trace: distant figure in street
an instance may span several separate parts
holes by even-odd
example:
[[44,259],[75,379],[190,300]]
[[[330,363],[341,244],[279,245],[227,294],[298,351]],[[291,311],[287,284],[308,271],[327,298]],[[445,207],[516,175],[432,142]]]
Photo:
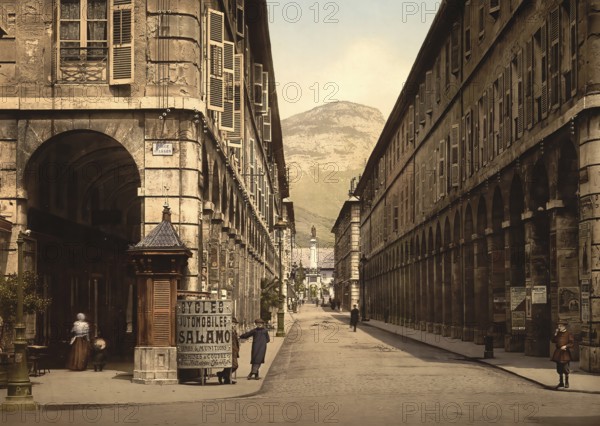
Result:
[[336,306],[336,301],[333,299],[331,299],[330,305],[332,310],[334,310],[335,312]]
[[81,371],[86,370],[90,352],[89,329],[89,325],[85,320],[85,316],[82,312],[77,314],[77,320],[73,323],[72,332],[73,336],[70,342],[71,348],[67,362],[67,368],[74,371]]
[[[567,322],[563,320],[559,320],[557,329],[552,339],[555,344],[556,348],[551,359],[556,363],[556,368],[559,375],[559,383],[556,387],[557,389],[562,387],[569,388],[569,374],[570,372],[569,365],[571,358],[570,348],[574,347],[574,336],[566,329]],[[565,379],[563,383],[563,373],[565,377]]]
[[249,380],[254,377],[255,380],[259,380],[259,369],[265,358],[267,346],[270,341],[269,331],[264,328],[264,321],[261,319],[256,319],[255,322],[256,328],[245,333],[240,336],[241,339],[247,339],[251,337],[253,338],[251,354],[251,361],[252,368],[250,373],[247,378]]
[[387,324],[389,320],[389,310],[387,307],[384,312],[384,322]]
[[356,304],[355,304],[352,309],[350,315],[350,325],[354,330],[352,331],[356,332],[356,329],[359,318],[359,311]]
[[237,326],[238,322],[236,318],[232,316],[232,367],[224,368],[221,372],[217,372],[219,384],[236,384],[237,382],[232,379],[232,374],[238,369],[239,347],[239,339],[237,333]]

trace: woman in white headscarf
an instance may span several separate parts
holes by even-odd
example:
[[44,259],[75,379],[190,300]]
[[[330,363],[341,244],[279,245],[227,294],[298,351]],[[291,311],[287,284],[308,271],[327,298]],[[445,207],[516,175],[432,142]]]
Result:
[[70,351],[67,363],[67,368],[71,370],[78,371],[86,370],[90,351],[89,332],[89,325],[85,320],[85,316],[83,313],[79,313],[76,320],[73,325],[72,332],[73,336],[71,340],[71,351]]

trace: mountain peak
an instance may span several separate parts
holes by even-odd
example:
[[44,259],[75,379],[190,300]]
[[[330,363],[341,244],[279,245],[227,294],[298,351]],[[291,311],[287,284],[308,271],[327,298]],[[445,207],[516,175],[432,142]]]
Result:
[[[282,121],[283,138],[286,162],[290,168],[291,197],[298,209],[297,222],[312,222],[317,217],[324,218],[316,224],[318,233],[325,239],[333,240],[331,229],[348,194],[351,179],[361,173],[382,131],[385,121],[381,112],[375,108],[347,101],[339,101],[318,106],[310,110],[290,117]],[[309,238],[302,233],[298,241],[308,242]]]

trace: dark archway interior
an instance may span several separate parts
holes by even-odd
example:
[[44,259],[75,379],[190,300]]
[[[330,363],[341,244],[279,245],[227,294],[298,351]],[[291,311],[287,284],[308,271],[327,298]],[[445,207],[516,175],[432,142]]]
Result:
[[132,157],[122,145],[107,136],[94,132],[80,131],[65,133],[45,142],[32,156],[26,167],[23,180],[28,196],[27,225],[37,243],[36,260],[37,272],[53,302],[48,312],[38,320],[40,342],[59,349],[68,343],[72,323],[78,311],[84,313],[89,321],[92,336],[99,334],[106,338],[115,355],[129,355],[134,343],[135,304],[130,299],[129,287],[134,278],[127,274],[127,261],[125,253],[129,245],[140,240],[141,202],[136,190],[141,186],[139,172]]

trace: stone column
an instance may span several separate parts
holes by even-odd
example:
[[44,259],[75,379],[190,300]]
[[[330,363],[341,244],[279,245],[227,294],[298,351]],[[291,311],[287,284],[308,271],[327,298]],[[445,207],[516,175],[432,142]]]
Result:
[[452,338],[461,339],[463,334],[463,304],[461,274],[461,264],[462,260],[460,254],[461,250],[460,246],[456,246],[453,242],[450,246],[452,261],[451,285],[452,299],[452,317],[451,336]]
[[472,238],[474,250],[474,315],[475,322],[474,337],[474,342],[480,345],[484,344],[484,338],[487,334],[490,323],[489,318],[489,279],[487,257],[488,250],[487,243],[487,238],[483,235],[473,235]]
[[522,269],[525,262],[525,253],[523,248],[516,246],[519,240],[516,235],[517,232],[525,232],[516,228],[516,224],[507,221],[502,223],[505,239],[505,281],[506,313],[507,317],[504,347],[507,352],[524,352],[524,335],[525,331],[524,312],[524,299],[518,306],[514,306],[517,301],[512,299],[518,294],[512,292],[513,287],[519,293],[524,287],[524,282],[521,276],[523,272]]
[[442,334],[443,312],[443,262],[442,247],[437,247],[432,256],[434,260],[434,281],[433,291],[434,313],[434,333],[438,334]]
[[442,330],[442,335],[449,338],[452,334],[451,330],[452,322],[452,293],[451,289],[452,279],[452,254],[450,248],[443,248],[441,251],[443,261],[442,272],[442,288],[441,297],[443,301],[442,308],[443,313],[442,316],[443,321]]
[[504,335],[506,320],[506,306],[505,283],[504,230],[499,230],[495,233],[493,229],[489,228],[485,230],[487,242],[488,252],[490,292],[488,299],[488,306],[491,322],[491,332],[494,339],[494,347],[499,348],[504,347]]
[[463,307],[463,324],[462,341],[474,341],[475,318],[474,305],[475,305],[474,294],[474,255],[473,242],[472,240],[467,242],[461,240],[462,249],[463,257],[462,255],[463,277],[462,275],[463,287],[462,301]]
[[[580,208],[579,221],[579,276],[581,288],[581,304],[582,338],[580,349],[580,367],[586,371],[600,374],[600,200],[600,115],[595,108],[586,112],[578,121],[576,131],[579,141],[579,204]],[[590,9],[591,15],[588,22],[594,23],[590,29],[596,34],[600,33],[599,9],[600,1],[592,0],[593,5]],[[594,75],[596,87],[600,87],[600,76],[597,71],[598,57],[598,42],[596,41],[589,59],[597,65],[589,65]]]
[[549,356],[548,340],[550,339],[550,315],[549,304],[547,299],[541,303],[535,303],[533,291],[543,288],[548,292],[549,282],[549,257],[548,253],[549,231],[549,223],[546,211],[535,212],[527,211],[522,215],[525,222],[525,231],[526,251],[525,262],[526,274],[525,278],[527,291],[526,296],[526,322],[525,355],[532,356]]

